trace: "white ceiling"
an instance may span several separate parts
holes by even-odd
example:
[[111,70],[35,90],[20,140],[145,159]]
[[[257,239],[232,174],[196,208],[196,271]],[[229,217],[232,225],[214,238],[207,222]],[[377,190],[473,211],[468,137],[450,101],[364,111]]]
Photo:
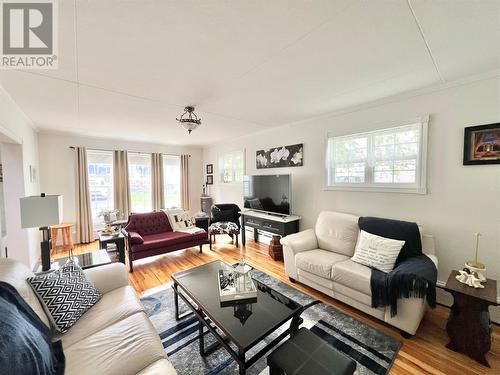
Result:
[[[59,0],[59,69],[52,71],[0,71],[0,82],[36,126],[43,130],[174,144],[208,145],[214,142],[318,115],[342,108],[500,68],[500,0],[465,1],[455,0],[371,0],[189,0],[177,1],[155,0],[75,0]],[[189,136],[176,122],[185,105],[194,105],[204,123]]]

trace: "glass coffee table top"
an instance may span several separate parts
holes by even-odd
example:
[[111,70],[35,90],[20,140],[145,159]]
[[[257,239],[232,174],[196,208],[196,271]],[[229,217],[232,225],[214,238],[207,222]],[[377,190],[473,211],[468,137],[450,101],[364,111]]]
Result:
[[[112,262],[110,257],[106,250],[99,250],[86,253],[78,254],[73,255],[73,260],[83,269],[95,267],[111,263]],[[51,259],[51,268],[47,272],[56,270],[63,266],[68,261],[69,257],[63,257]],[[34,273],[42,273],[42,266],[39,261],[35,266]]]
[[295,315],[300,310],[302,306],[262,283],[254,279],[254,283],[257,288],[257,301],[253,303],[240,303],[230,306],[221,306],[217,281],[219,270],[231,267],[219,260],[184,271],[173,274],[172,277],[182,293],[190,298],[211,320],[221,330],[241,349],[246,350],[250,348]]

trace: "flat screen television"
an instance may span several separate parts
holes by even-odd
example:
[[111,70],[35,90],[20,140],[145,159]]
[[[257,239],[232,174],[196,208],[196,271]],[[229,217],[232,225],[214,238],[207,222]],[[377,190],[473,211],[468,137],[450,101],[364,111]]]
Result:
[[291,215],[291,175],[263,175],[245,176],[243,184],[244,194],[244,208],[272,213],[286,215]]

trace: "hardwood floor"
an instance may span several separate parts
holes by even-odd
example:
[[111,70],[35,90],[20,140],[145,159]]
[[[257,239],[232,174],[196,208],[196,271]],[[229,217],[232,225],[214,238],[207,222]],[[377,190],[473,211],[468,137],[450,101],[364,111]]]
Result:
[[[183,250],[134,262],[134,272],[129,275],[130,284],[140,293],[153,288],[159,287],[171,281],[171,274],[183,270],[215,260],[220,259],[229,263],[238,261],[243,255],[248,263],[308,294],[362,321],[395,337],[403,342],[403,346],[399,353],[391,370],[392,374],[500,374],[500,330],[499,326],[494,326],[492,348],[486,357],[492,368],[485,367],[466,356],[444,348],[448,341],[445,327],[449,312],[448,308],[441,306],[427,312],[415,336],[410,339],[403,339],[398,330],[374,318],[338,301],[299,283],[291,284],[284,272],[284,262],[273,261],[267,254],[267,245],[247,241],[246,248],[236,248],[229,242],[223,242],[223,236],[219,236],[211,252],[208,245],[204,246],[203,253],[199,253],[197,248]],[[98,242],[85,245],[76,245],[74,253],[82,253],[98,249]],[[65,256],[65,253],[53,254],[53,257]]]

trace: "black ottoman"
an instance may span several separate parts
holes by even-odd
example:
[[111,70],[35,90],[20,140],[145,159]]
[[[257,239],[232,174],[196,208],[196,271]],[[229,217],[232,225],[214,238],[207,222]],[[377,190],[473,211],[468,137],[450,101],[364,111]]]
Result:
[[301,328],[294,337],[287,341],[271,353],[267,358],[267,363],[270,369],[270,375],[342,375],[353,374],[356,369],[356,362],[342,353],[338,351],[306,328]]

